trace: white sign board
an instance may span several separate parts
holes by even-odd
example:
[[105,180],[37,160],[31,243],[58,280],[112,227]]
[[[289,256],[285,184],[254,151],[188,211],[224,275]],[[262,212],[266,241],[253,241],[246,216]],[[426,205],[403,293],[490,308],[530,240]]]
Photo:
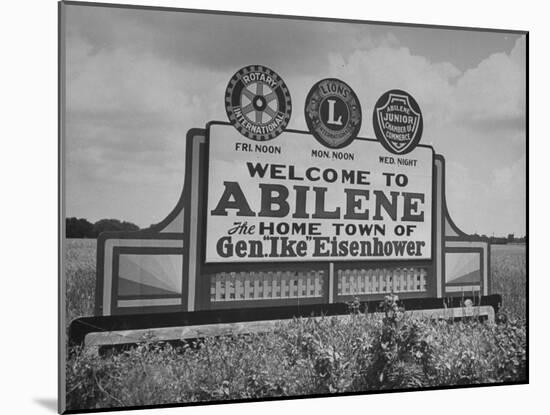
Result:
[[287,131],[273,140],[261,142],[248,139],[230,125],[211,125],[209,133],[209,155],[207,221],[206,230],[206,262],[278,262],[376,260],[408,260],[431,259],[432,219],[432,181],[433,149],[419,146],[405,156],[390,154],[379,142],[356,139],[347,147],[336,150],[325,147],[308,134]]

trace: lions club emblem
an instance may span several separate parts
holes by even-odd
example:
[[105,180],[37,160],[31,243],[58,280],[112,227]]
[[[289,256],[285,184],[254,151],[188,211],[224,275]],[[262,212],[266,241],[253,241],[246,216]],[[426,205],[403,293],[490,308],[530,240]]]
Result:
[[269,68],[259,65],[252,65],[243,68],[236,72],[229,82],[225,96],[226,111],[230,121],[241,134],[250,139],[258,141],[270,140],[280,135],[288,124],[291,114],[291,98],[288,88],[280,76]]
[[395,154],[405,154],[413,150],[420,140],[423,128],[423,123],[421,111],[416,101],[411,95],[404,91],[395,89],[386,92],[379,98],[375,106],[373,114],[373,124],[375,135],[387,150]]
[[359,100],[353,90],[345,83],[338,79],[331,78],[321,80],[314,85],[309,92],[306,99],[305,110],[305,118],[309,130],[320,143],[331,148],[341,148],[350,144],[357,135],[360,129],[362,116]]

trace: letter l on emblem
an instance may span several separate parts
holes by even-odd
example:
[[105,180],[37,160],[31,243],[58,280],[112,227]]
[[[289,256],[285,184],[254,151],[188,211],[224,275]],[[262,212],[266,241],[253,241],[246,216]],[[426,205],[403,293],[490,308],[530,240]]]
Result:
[[329,124],[338,125],[342,125],[342,117],[341,114],[338,118],[338,120],[334,120],[334,106],[336,101],[334,100],[328,99],[329,107],[329,111],[327,123]]

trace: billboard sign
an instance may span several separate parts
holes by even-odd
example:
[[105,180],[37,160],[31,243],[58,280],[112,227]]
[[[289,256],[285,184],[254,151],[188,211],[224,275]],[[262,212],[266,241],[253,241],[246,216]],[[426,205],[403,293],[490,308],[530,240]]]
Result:
[[236,129],[226,125],[210,125],[209,132],[208,198],[206,217],[206,248],[205,261],[209,263],[232,262],[262,262],[416,260],[431,258],[432,244],[432,183],[433,151],[431,147],[417,146],[406,157],[388,153],[378,141],[357,138],[343,149],[334,149],[323,146],[310,134],[287,130],[274,140],[264,143],[248,139]]

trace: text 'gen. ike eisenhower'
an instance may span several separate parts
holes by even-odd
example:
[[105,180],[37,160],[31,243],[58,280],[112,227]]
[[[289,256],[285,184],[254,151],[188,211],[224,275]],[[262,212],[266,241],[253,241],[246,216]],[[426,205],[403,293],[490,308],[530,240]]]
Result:
[[[248,173],[252,178],[282,180],[292,183],[286,184],[258,182],[258,188],[244,188],[236,181],[223,181],[223,190],[214,209],[209,212],[213,216],[227,216],[231,210],[241,221],[235,222],[216,243],[216,253],[222,258],[299,257],[385,257],[394,256],[419,257],[424,255],[425,240],[401,240],[414,234],[416,223],[424,222],[425,194],[406,191],[408,178],[405,174],[381,173],[386,189],[371,189],[371,173],[367,171],[312,167],[302,168],[292,165],[246,162]],[[341,192],[342,205],[328,209],[326,203],[328,192]],[[331,227],[331,237],[320,233],[321,222],[329,220]],[[252,210],[249,199],[258,197],[258,189],[260,194],[260,207],[258,211]],[[266,218],[265,222],[249,225],[246,219],[255,217]],[[376,236],[397,235],[400,240],[381,240]],[[395,227],[387,227],[379,221],[395,222]],[[307,205],[308,196],[314,203]],[[277,218],[276,222],[270,222],[268,218]],[[354,189],[344,186],[355,185]]]

